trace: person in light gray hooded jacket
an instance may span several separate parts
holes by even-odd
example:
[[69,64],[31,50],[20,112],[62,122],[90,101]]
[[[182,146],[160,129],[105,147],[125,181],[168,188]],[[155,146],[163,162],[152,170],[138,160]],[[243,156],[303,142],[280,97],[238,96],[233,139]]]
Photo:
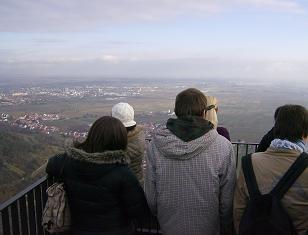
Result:
[[232,204],[234,188],[236,177],[234,155],[232,145],[227,139],[219,135],[211,123],[204,118],[207,108],[206,98],[202,92],[196,89],[190,88],[179,93],[176,98],[175,107],[175,113],[178,119],[169,119],[166,126],[157,129],[154,137],[147,148],[145,183],[145,191],[148,203],[153,214],[157,215],[163,234],[172,235],[218,235],[227,231],[226,229],[232,227]]

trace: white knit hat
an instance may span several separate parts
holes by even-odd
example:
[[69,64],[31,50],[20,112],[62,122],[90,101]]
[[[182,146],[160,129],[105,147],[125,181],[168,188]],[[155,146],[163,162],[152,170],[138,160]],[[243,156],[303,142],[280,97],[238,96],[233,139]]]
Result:
[[134,110],[132,106],[127,103],[124,103],[122,102],[117,104],[112,107],[112,117],[114,117],[118,119],[122,122],[125,127],[130,127],[136,125],[136,123],[134,120]]

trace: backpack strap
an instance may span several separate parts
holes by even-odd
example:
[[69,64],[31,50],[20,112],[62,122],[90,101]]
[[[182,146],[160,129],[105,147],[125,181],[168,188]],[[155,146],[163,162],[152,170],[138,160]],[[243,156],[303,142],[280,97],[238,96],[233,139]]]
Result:
[[294,183],[301,174],[308,166],[308,154],[304,152],[295,160],[295,161],[290,167],[270,193],[276,196],[276,198],[281,199],[284,195]]
[[247,156],[242,157],[242,167],[246,183],[247,188],[249,193],[250,198],[256,197],[261,195],[260,191],[259,190],[255,175],[253,170],[252,159],[252,154],[245,155]]

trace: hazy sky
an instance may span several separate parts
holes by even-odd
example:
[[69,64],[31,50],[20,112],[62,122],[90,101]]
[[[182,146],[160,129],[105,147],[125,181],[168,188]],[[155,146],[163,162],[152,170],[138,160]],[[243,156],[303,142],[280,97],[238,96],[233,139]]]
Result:
[[308,80],[308,0],[189,0],[73,0],[0,0],[0,76],[52,76],[56,75],[120,77],[198,78],[216,78],[279,79],[291,79]]

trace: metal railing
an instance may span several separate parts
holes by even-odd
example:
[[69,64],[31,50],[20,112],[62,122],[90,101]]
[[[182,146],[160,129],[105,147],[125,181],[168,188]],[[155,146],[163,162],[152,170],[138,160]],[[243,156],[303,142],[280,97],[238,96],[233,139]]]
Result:
[[[1,215],[0,224],[0,234],[7,235],[46,235],[50,233],[44,231],[41,225],[41,220],[43,209],[47,199],[46,189],[53,184],[53,180],[45,176],[40,179],[7,201],[0,205],[0,211]],[[161,234],[157,220],[153,217],[148,218],[144,218],[143,221],[137,224],[136,234]],[[257,143],[251,143],[233,142],[234,150],[236,158],[236,165],[238,169],[240,165],[240,157],[255,152],[258,145]],[[60,233],[64,235],[71,233]]]
[[0,205],[1,217],[1,227],[0,232],[4,235],[11,235],[28,234],[32,235],[37,234],[46,234],[43,230],[41,223],[42,212],[47,199],[46,190],[53,182],[45,176],[34,183],[4,203]]
[[236,142],[232,142],[234,149],[234,151],[236,159],[236,167],[238,170],[241,165],[241,161],[240,161],[242,156],[248,155],[248,154],[256,152],[257,148],[259,144],[260,143],[254,143]]

